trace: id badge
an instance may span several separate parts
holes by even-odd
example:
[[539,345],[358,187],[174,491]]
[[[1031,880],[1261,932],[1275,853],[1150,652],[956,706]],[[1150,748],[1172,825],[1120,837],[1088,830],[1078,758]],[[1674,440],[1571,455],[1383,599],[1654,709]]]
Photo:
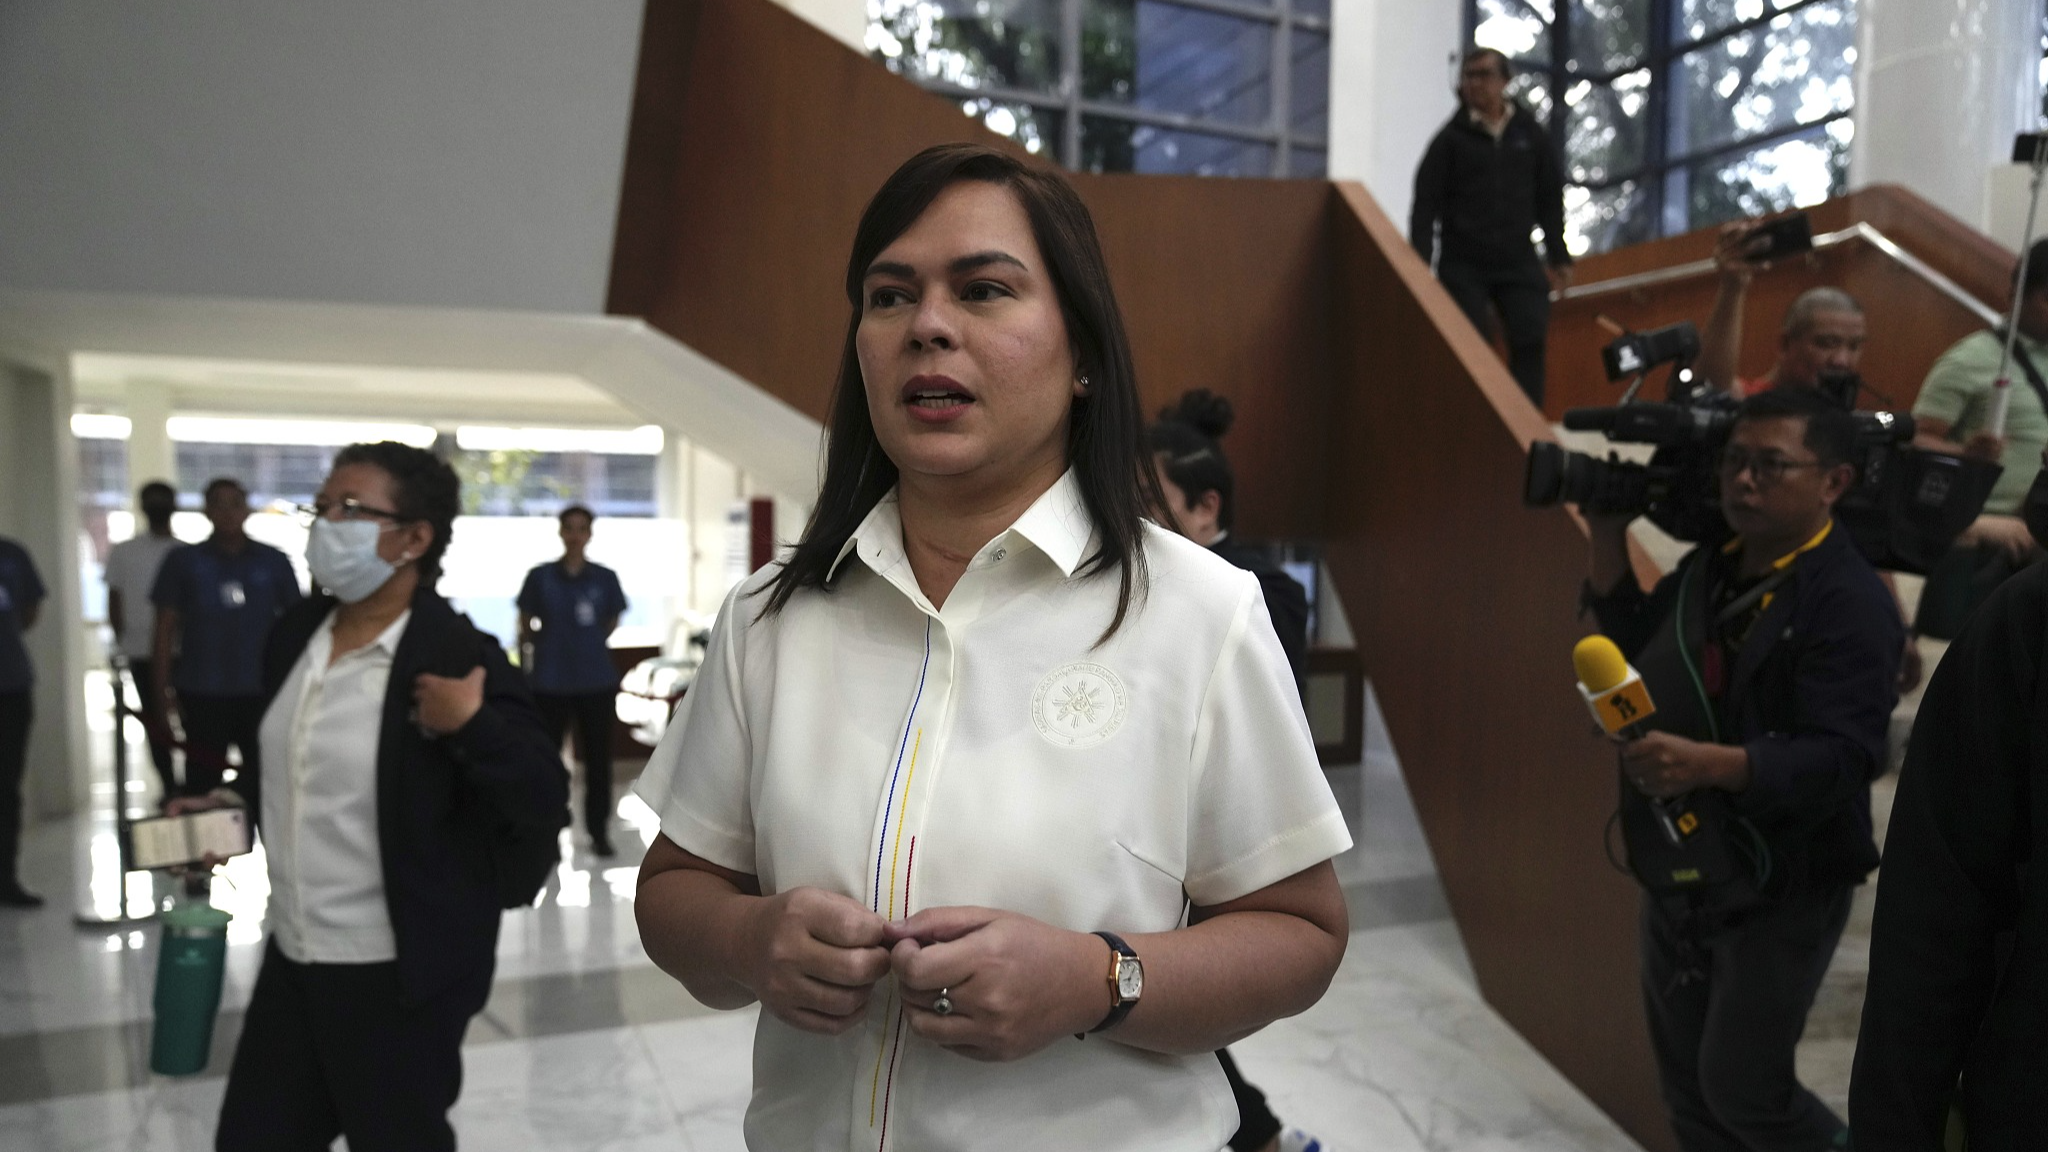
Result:
[[576,603],[575,616],[577,625],[581,627],[593,627],[596,622],[596,608],[594,602],[589,599],[578,599]]
[[223,581],[220,587],[220,593],[223,606],[230,609],[238,609],[244,607],[247,601],[246,593],[241,582],[235,580]]

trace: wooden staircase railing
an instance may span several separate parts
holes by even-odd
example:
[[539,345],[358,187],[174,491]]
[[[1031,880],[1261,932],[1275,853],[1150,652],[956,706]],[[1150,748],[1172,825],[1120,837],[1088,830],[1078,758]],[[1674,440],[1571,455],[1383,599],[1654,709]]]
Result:
[[[1836,235],[1838,243],[1818,243],[1815,253],[1776,264],[1754,277],[1745,309],[1741,369],[1744,375],[1761,375],[1775,359],[1782,315],[1799,292],[1822,285],[1840,287],[1859,299],[1871,322],[1860,370],[1875,392],[1909,409],[1930,366],[1944,350],[2006,308],[2016,255],[1909,191],[1889,184],[1863,190],[1810,208],[1817,242]],[[1612,337],[1596,316],[1638,331],[1688,319],[1704,327],[1718,284],[1710,263],[1716,230],[1702,230],[1580,261],[1574,286],[1553,307],[1545,408],[1553,420],[1569,407],[1612,404],[1621,389],[1604,381],[1597,350]]]

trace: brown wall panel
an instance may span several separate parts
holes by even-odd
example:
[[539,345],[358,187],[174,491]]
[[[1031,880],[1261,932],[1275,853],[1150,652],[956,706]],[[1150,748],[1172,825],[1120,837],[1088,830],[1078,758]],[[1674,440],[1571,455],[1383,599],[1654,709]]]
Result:
[[[920,148],[959,139],[1012,147],[961,116],[957,108],[892,75],[766,0],[652,0],[632,124],[608,311],[641,317],[814,417],[824,417],[849,313],[840,285],[860,211],[890,172]],[[1330,385],[1325,230],[1326,186],[1319,182],[1075,175],[1074,183],[1094,212],[1130,330],[1149,416],[1188,388],[1209,387],[1237,403],[1240,422],[1226,442],[1241,473],[1240,524],[1247,536],[1313,537],[1323,498],[1316,476],[1326,447],[1318,425],[1298,426],[1296,413],[1321,402]]]
[[[1870,318],[1870,334],[1861,366],[1866,380],[1900,407],[1909,409],[1933,360],[1958,339],[1983,326],[1974,314],[1866,243],[1854,242],[1774,265],[1754,278],[1745,311],[1740,369],[1745,376],[1762,375],[1775,361],[1782,317],[1794,298],[1808,288],[1825,285],[1843,288],[1862,302]],[[1703,328],[1716,293],[1717,278],[1711,274],[1650,288],[1559,302],[1552,313],[1546,410],[1554,420],[1569,407],[1615,403],[1622,386],[1606,382],[1597,351],[1613,337],[1594,318],[1603,315],[1631,329],[1642,330],[1689,319]],[[1816,235],[1865,221],[1994,308],[2004,303],[2016,256],[1902,189],[1879,187],[1827,202],[1811,210]],[[1577,282],[1583,285],[1705,258],[1711,254],[1715,232],[1704,230],[1580,261]],[[1665,373],[1653,375],[1652,388],[1662,389]],[[1867,405],[1886,406],[1869,397]]]
[[1205,387],[1232,399],[1238,420],[1224,442],[1240,478],[1238,527],[1246,536],[1311,539],[1319,533],[1326,489],[1321,480],[1330,445],[1327,422],[1315,416],[1329,408],[1333,379],[1328,308],[1327,185],[1318,181],[1222,180],[1195,177],[1077,176],[1073,179],[1096,219],[1130,334],[1148,417],[1191,388]]
[[1527,443],[1549,437],[1548,426],[1361,187],[1338,185],[1334,226],[1340,407],[1325,540],[1333,578],[1343,597],[1473,965],[1487,999],[1558,1068],[1647,1148],[1673,1147],[1655,1090],[1654,1067],[1635,989],[1635,886],[1607,863],[1602,837],[1617,794],[1613,756],[1594,735],[1571,680],[1570,648],[1591,627],[1573,618],[1586,563],[1585,532],[1568,511],[1523,509],[1519,497]]
[[[1006,144],[906,81],[895,78],[779,6],[762,0],[649,0],[641,68],[659,75],[636,100],[629,140],[646,148],[628,151],[608,311],[643,318],[814,417],[825,415],[849,309],[840,285],[858,216],[876,187],[909,155],[934,143],[967,139]],[[694,34],[662,39],[657,29],[691,28]],[[657,152],[645,137],[673,141]]]

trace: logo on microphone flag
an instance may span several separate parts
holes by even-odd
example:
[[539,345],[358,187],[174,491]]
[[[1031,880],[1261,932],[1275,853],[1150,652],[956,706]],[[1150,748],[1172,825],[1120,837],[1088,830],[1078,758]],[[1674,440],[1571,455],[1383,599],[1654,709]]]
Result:
[[1593,715],[1604,731],[1610,735],[1617,735],[1630,726],[1641,722],[1656,712],[1641,677],[1632,670],[1622,683],[1602,692],[1594,692],[1580,684],[1579,689]]

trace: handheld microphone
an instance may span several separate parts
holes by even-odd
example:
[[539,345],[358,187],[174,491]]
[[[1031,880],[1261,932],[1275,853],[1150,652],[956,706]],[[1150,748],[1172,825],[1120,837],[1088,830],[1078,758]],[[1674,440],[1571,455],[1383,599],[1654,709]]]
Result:
[[1633,739],[1643,736],[1641,723],[1656,712],[1646,687],[1611,639],[1596,633],[1583,639],[1573,649],[1573,662],[1580,692],[1595,720],[1608,735]]
[[[1642,723],[1657,711],[1639,674],[1628,663],[1616,644],[1605,635],[1595,634],[1582,639],[1572,650],[1578,690],[1602,730],[1611,736],[1634,740],[1646,734]],[[1698,818],[1672,799],[1658,798],[1651,802],[1666,839],[1675,847],[1683,844],[1686,835],[1698,827]]]

